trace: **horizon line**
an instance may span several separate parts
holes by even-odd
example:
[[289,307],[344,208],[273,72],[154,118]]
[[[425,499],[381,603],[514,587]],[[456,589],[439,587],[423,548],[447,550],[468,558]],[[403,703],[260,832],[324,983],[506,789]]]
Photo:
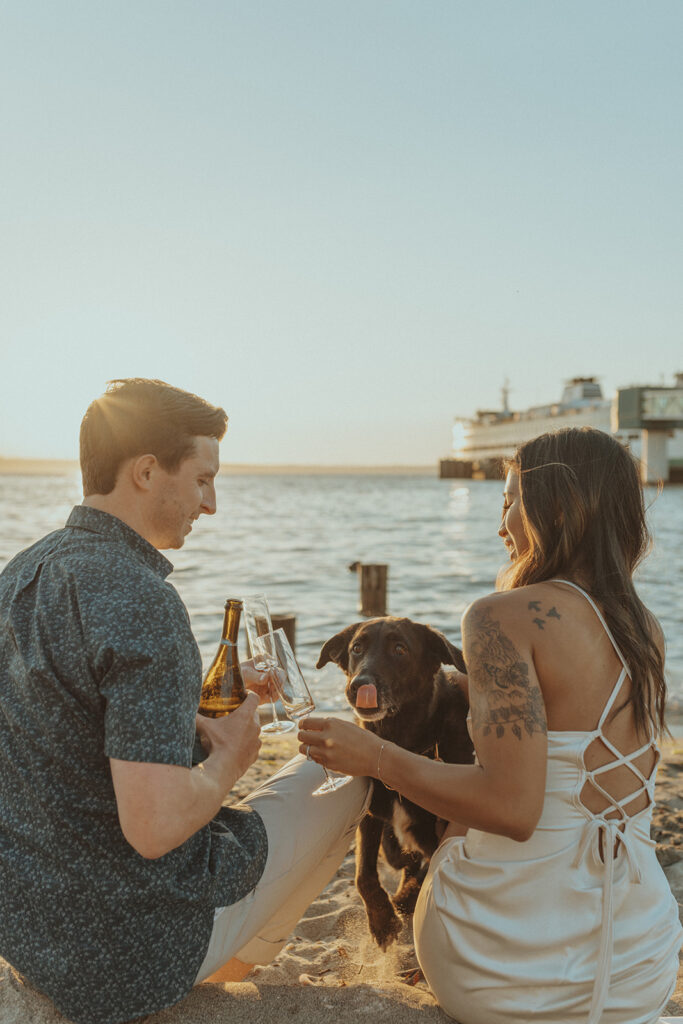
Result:
[[[431,463],[408,464],[390,463],[281,463],[222,463],[221,472],[237,475],[279,474],[335,474],[352,473],[419,474],[438,473],[438,459]],[[0,475],[61,475],[72,472],[80,472],[80,466],[77,459],[43,459],[32,457],[0,457]]]

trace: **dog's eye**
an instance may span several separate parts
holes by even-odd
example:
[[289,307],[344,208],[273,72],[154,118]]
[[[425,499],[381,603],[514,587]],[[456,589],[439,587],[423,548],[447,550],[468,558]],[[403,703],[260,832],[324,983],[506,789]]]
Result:
[[351,652],[355,654],[359,654],[362,650],[362,646],[360,642],[356,642],[352,645],[351,650]]
[[395,644],[395,653],[400,656],[402,656],[408,653],[408,651],[405,645],[399,642]]

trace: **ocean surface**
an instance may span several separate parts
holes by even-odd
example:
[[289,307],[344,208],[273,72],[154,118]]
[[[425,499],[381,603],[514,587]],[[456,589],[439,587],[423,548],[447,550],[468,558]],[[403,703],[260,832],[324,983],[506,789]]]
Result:
[[[497,533],[502,499],[502,482],[445,480],[422,476],[314,475],[243,475],[217,478],[218,511],[214,517],[202,516],[181,550],[167,553],[176,568],[170,577],[188,608],[206,668],[214,655],[219,640],[225,598],[265,592],[274,613],[295,613],[297,657],[320,709],[344,708],[342,672],[332,664],[319,671],[314,668],[322,644],[344,626],[358,620],[359,576],[348,570],[353,561],[388,564],[388,612],[432,624],[459,645],[461,614],[468,603],[494,589],[496,574],[507,558]],[[672,486],[657,494],[654,489],[646,493],[655,548],[638,572],[638,585],[644,601],[658,617],[665,631],[671,710],[683,711],[683,488]],[[13,555],[48,532],[63,525],[72,506],[81,500],[79,476],[71,474],[63,476],[0,476],[0,570]]]

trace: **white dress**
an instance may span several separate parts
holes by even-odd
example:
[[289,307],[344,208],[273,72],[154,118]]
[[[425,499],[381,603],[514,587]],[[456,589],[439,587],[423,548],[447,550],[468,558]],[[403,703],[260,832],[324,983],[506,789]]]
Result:
[[[470,828],[465,837],[450,837],[437,848],[421,891],[414,917],[415,945],[420,966],[440,1006],[461,1024],[656,1024],[675,987],[682,933],[677,906],[656,856],[650,833],[656,771],[660,756],[653,737],[640,749],[623,756],[603,735],[603,725],[629,670],[596,604],[578,586],[569,583],[584,595],[598,614],[623,667],[594,732],[549,732],[546,789],[542,814],[533,836],[524,843]],[[600,774],[626,764],[639,782],[634,792],[618,804],[600,785]],[[586,749],[597,737],[614,756],[609,764],[588,772],[583,761]],[[600,815],[590,812],[579,797],[588,779],[611,803]],[[658,757],[648,780],[632,762],[652,746]],[[623,807],[645,791],[650,798],[647,807],[630,817]],[[600,850],[617,852],[603,861]]]

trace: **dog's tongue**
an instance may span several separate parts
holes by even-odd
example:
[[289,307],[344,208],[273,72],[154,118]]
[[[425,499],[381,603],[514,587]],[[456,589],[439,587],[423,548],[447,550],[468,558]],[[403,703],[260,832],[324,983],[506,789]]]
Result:
[[372,684],[365,684],[358,687],[356,698],[356,708],[377,708],[377,694],[376,687]]

